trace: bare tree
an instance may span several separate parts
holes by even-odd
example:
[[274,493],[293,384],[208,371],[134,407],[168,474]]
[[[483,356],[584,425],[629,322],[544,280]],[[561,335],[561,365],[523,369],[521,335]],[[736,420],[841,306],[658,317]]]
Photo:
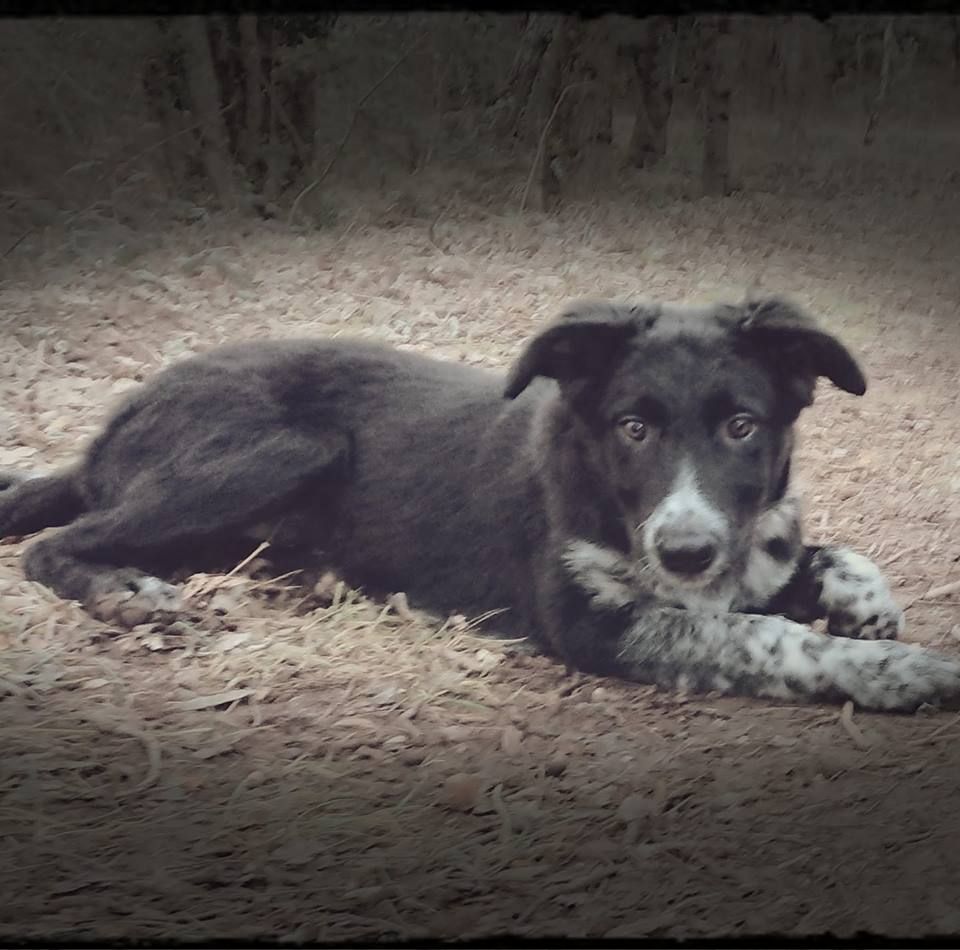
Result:
[[521,119],[523,123],[523,137],[529,142],[536,142],[551,112],[561,90],[565,67],[570,54],[575,26],[566,15],[553,16],[548,32],[546,47],[539,63]]
[[554,22],[522,119],[524,136],[531,143],[535,143],[534,167],[524,195],[524,204],[529,196],[533,206],[543,210],[553,205],[559,196],[560,186],[556,170],[558,151],[553,137],[560,109],[566,105],[568,94],[563,85],[566,64],[570,54],[576,29],[575,25],[567,16],[558,16]]
[[170,34],[165,20],[157,19],[154,53],[144,61],[141,78],[147,112],[157,126],[162,137],[156,147],[168,182],[183,182],[188,176],[187,172],[192,142],[189,141],[190,125],[185,116],[182,99],[187,95],[183,75],[178,66],[179,41]]
[[712,195],[725,195],[731,191],[731,176],[729,150],[729,131],[733,48],[729,17],[723,15],[706,17],[701,20],[701,64],[699,72],[699,108],[703,130],[703,154],[701,179],[705,193]]
[[891,77],[892,63],[896,48],[896,42],[892,18],[888,18],[884,27],[882,41],[882,48],[879,83],[876,95],[869,111],[863,137],[863,144],[868,145],[872,144],[879,118],[888,94]]
[[229,209],[236,207],[236,197],[228,139],[222,116],[221,98],[214,66],[205,17],[193,15],[182,18],[180,24],[190,96],[200,124],[203,164],[222,208]]
[[952,42],[951,46],[952,54],[952,66],[953,76],[955,80],[960,81],[960,15],[953,15],[951,18],[952,32]]
[[635,23],[635,37],[624,46],[632,67],[631,92],[635,102],[635,120],[627,151],[628,161],[639,168],[650,166],[666,155],[668,123],[672,109],[678,44],[676,18],[656,15]]
[[497,124],[497,128],[502,134],[515,135],[520,131],[520,122],[525,108],[531,97],[536,79],[540,71],[542,62],[558,22],[558,16],[542,13],[533,13],[529,16],[507,81],[494,102],[506,104],[503,113]]
[[241,58],[243,65],[245,101],[245,116],[243,133],[241,143],[241,154],[249,173],[252,173],[259,156],[263,122],[264,86],[261,64],[262,53],[260,43],[258,27],[258,16],[254,14],[244,14],[239,17],[239,26],[241,45]]

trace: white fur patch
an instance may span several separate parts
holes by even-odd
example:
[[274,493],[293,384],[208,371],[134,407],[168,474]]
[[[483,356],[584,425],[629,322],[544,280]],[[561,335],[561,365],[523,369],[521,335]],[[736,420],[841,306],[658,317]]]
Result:
[[153,610],[161,612],[176,612],[182,609],[183,605],[181,592],[178,588],[152,575],[144,575],[136,581],[137,588],[134,597]]
[[633,602],[635,598],[635,592],[631,584],[633,573],[628,561],[616,552],[590,542],[578,539],[569,543],[562,556],[562,560],[576,582],[589,593],[593,603],[601,607],[619,609]]
[[[740,607],[760,607],[770,602],[775,595],[785,587],[795,572],[799,556],[802,550],[799,500],[789,496],[761,514],[754,531],[754,536],[736,605]],[[788,560],[777,559],[767,551],[767,545],[773,540],[781,540],[795,549],[794,555]]]
[[690,589],[682,584],[671,584],[657,580],[653,587],[653,592],[658,599],[666,604],[674,604],[687,610],[705,613],[726,613],[731,609],[735,595],[733,584],[720,584],[707,589]]

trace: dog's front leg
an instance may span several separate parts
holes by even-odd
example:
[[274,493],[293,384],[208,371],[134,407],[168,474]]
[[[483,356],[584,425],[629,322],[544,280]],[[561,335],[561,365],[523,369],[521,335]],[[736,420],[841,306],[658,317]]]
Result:
[[922,648],[886,640],[874,642],[824,636],[784,616],[755,613],[713,611],[660,606],[653,597],[638,597],[632,588],[629,567],[619,555],[595,545],[581,543],[568,546],[562,562],[572,585],[560,572],[547,575],[541,602],[554,648],[572,666],[591,672],[660,686],[795,701],[853,701],[859,706],[872,710],[911,711],[923,703],[942,704],[960,702],[960,662]]
[[699,692],[713,690],[738,695],[798,701],[852,701],[863,709],[909,712],[924,703],[957,705],[960,700],[960,662],[929,650],[892,641],[861,641],[826,637],[783,617],[730,613],[712,613],[664,607],[637,608],[610,653],[616,674],[634,680]]

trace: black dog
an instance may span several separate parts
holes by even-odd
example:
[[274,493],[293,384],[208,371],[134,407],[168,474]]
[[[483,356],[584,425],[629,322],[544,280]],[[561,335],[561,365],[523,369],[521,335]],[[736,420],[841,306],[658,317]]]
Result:
[[[960,662],[894,641],[903,619],[875,565],[848,550],[803,547],[796,503],[788,496],[793,422],[811,401],[818,376],[858,396],[866,390],[862,373],[848,351],[793,305],[775,299],[698,309],[588,301],[575,305],[529,343],[507,377],[362,342],[309,340],[226,346],[171,367],[134,394],[118,411],[75,469],[44,477],[5,476],[0,495],[0,536],[27,534],[51,525],[70,525],[27,548],[25,574],[95,608],[127,598],[148,613],[178,609],[177,589],[148,574],[199,566],[206,556],[262,538],[306,564],[325,562],[370,591],[405,590],[412,601],[432,609],[474,613],[503,610],[496,625],[504,632],[530,635],[573,667],[647,683],[787,699],[850,699],[867,708],[899,710],[960,698]],[[832,638],[799,624],[827,616]]]

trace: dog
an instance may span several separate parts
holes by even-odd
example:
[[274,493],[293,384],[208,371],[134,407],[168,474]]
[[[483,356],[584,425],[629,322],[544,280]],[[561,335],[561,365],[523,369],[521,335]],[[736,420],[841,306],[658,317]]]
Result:
[[[163,616],[181,609],[178,589],[160,578],[263,540],[300,565],[326,564],[370,593],[404,590],[415,607],[472,614],[498,613],[495,632],[529,637],[572,669],[659,686],[789,701],[851,701],[868,710],[906,711],[960,699],[960,663],[936,652],[897,642],[904,620],[878,567],[847,548],[805,545],[798,502],[789,492],[794,424],[822,377],[853,396],[866,392],[864,374],[847,348],[793,301],[772,298],[700,307],[593,300],[575,302],[526,345],[506,376],[358,340],[299,340],[229,344],[171,366],[126,398],[76,466],[47,476],[4,475],[0,485],[0,536],[20,536],[61,525],[25,549],[24,574],[107,618]],[[825,617],[829,636],[810,628]]]

